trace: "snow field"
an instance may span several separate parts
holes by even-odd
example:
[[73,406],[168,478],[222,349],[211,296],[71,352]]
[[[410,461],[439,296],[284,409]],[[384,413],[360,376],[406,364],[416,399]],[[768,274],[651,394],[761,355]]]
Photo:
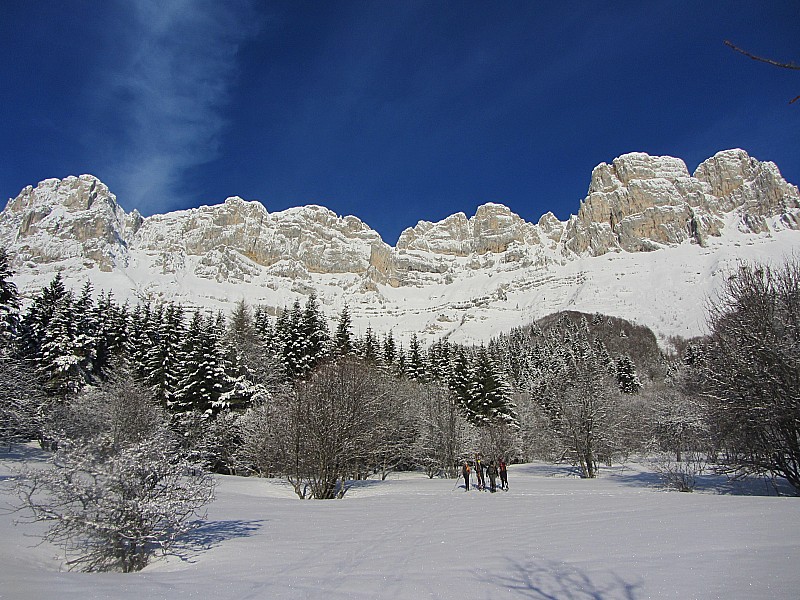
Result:
[[[13,515],[0,514],[0,598],[21,600],[47,598],[114,599],[207,598],[215,600],[257,598],[359,599],[374,598],[567,598],[571,599],[718,598],[795,598],[800,582],[800,499],[752,495],[769,489],[765,486],[737,489],[718,479],[706,478],[704,491],[688,494],[658,490],[653,474],[642,468],[606,469],[596,481],[567,476],[568,468],[538,463],[509,467],[510,492],[464,492],[462,480],[428,479],[422,474],[395,474],[390,480],[357,482],[342,501],[299,501],[284,481],[218,476],[217,500],[209,507],[208,519],[177,556],[161,558],[136,575],[59,572],[55,546],[33,546],[38,525],[13,526]],[[0,477],[8,478],[11,460],[0,461]],[[720,489],[737,493],[719,495]]]

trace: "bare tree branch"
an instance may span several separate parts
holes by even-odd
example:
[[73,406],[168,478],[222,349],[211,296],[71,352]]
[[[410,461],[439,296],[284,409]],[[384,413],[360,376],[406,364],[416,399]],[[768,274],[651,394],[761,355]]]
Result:
[[[754,55],[740,48],[729,41],[725,39],[724,44],[734,50],[756,61],[761,62],[782,68],[793,70],[800,70],[800,66],[792,62],[785,63],[772,60],[772,59],[765,58]],[[800,96],[797,96],[788,103],[792,104],[798,100],[800,100]]]
[[724,40],[724,44],[729,47],[738,52],[754,60],[782,68],[794,70],[800,70],[800,65],[790,62],[786,63],[775,61],[771,59],[760,57],[752,54],[738,47],[728,40]]

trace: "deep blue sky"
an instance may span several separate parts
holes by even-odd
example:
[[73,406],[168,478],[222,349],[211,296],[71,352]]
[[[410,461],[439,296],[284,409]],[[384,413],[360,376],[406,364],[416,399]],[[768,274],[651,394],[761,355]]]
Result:
[[145,214],[220,202],[232,194],[261,201],[272,211],[313,202],[362,219],[393,245],[400,231],[420,219],[436,221],[460,210],[471,216],[479,203],[502,202],[531,222],[550,209],[562,220],[577,211],[595,165],[631,151],[679,156],[691,169],[722,148],[741,147],[759,159],[775,161],[789,182],[800,184],[800,102],[787,103],[800,93],[800,73],[755,62],[722,45],[727,38],[754,54],[800,63],[800,0],[757,1],[463,2],[401,0],[288,2],[70,0],[13,2],[0,0],[0,193],[6,198],[45,178],[92,173],[107,183],[127,212],[135,208]]

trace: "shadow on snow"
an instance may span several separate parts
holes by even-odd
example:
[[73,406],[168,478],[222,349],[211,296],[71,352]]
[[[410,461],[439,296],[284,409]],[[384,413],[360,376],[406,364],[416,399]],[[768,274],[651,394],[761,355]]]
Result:
[[516,596],[536,600],[635,600],[637,596],[637,589],[641,587],[642,583],[630,583],[612,572],[603,572],[592,574],[582,571],[569,564],[552,561],[543,561],[531,560],[523,563],[515,559],[507,559],[512,569],[508,574],[490,575],[491,582]]
[[170,554],[177,556],[183,561],[192,562],[191,556],[200,551],[208,550],[225,542],[232,539],[248,537],[256,533],[261,527],[264,522],[263,520],[222,520],[220,521],[207,521],[181,536],[177,545],[171,549]]

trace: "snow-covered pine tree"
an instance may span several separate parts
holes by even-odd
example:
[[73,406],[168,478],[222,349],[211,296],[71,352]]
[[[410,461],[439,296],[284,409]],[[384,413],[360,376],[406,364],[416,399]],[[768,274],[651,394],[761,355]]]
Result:
[[62,399],[74,393],[88,380],[88,374],[83,370],[84,358],[80,353],[81,349],[76,343],[78,337],[71,295],[65,295],[55,306],[52,314],[42,335],[39,357],[37,361],[39,372],[43,378],[46,392]]
[[[267,392],[267,388],[274,387],[283,380],[283,375],[277,355],[257,328],[256,321],[248,305],[242,299],[232,312],[223,341],[223,353],[225,357],[230,383],[227,390],[219,399],[223,404],[233,409],[242,409],[250,406],[254,398],[264,396]],[[262,321],[261,325],[266,334],[270,333],[268,321]]]
[[95,341],[95,373],[100,376],[107,374],[114,360],[122,356],[125,352],[125,342],[128,337],[128,309],[127,304],[121,306],[115,303],[111,292],[99,294],[94,310],[94,320],[97,325]]
[[64,299],[68,297],[68,302],[72,303],[72,294],[65,286],[59,271],[51,281],[33,300],[27,312],[22,316],[19,341],[20,352],[24,357],[38,361],[41,356],[41,346],[45,331],[49,324],[57,307]]
[[302,311],[299,300],[295,300],[293,306],[290,310],[284,309],[278,318],[276,325],[276,345],[280,352],[284,371],[288,379],[292,380],[303,375],[304,344],[302,329]]
[[146,359],[155,339],[154,323],[151,314],[152,306],[151,301],[137,303],[131,312],[127,330],[127,335],[123,342],[123,352],[127,359],[127,363],[133,376],[140,380],[145,380],[148,372]]
[[498,365],[491,355],[485,348],[481,346],[476,358],[469,397],[469,403],[466,407],[469,420],[477,425],[496,423],[502,423],[514,427],[518,427],[518,421],[512,398],[512,389]]
[[423,359],[423,355],[417,335],[413,332],[405,364],[405,373],[411,380],[423,382],[426,378],[426,367]]
[[146,382],[151,388],[157,400],[165,406],[170,406],[174,399],[180,363],[180,351],[183,341],[185,328],[184,323],[184,310],[181,304],[171,303],[165,306],[160,304],[152,313],[151,343],[145,358],[145,366]]
[[442,382],[446,382],[450,369],[450,352],[451,348],[448,340],[440,339],[435,342],[428,348],[427,357],[427,368],[429,379]]
[[7,252],[5,248],[0,247],[0,343],[4,348],[8,348],[10,343],[15,340],[18,333],[19,323],[20,302],[17,287],[12,280],[13,272]]
[[172,401],[169,405],[173,413],[178,414],[193,411],[210,414],[225,407],[221,405],[220,398],[229,386],[229,381],[226,374],[217,321],[213,316],[205,317],[197,310],[193,315],[185,335],[180,352],[180,361],[178,365],[178,381]]
[[392,330],[390,329],[383,339],[383,362],[390,367],[394,364],[397,357],[397,349]]
[[635,394],[641,389],[642,385],[638,377],[635,366],[629,355],[620,355],[616,362],[616,376],[620,391],[627,394]]
[[300,330],[301,334],[302,356],[300,363],[303,376],[316,367],[330,352],[329,346],[330,337],[325,319],[319,307],[316,294],[312,293],[309,297],[303,311]]
[[450,373],[448,379],[448,387],[453,393],[457,402],[466,414],[468,411],[467,407],[472,405],[472,368],[464,347],[459,347],[455,352]]
[[370,325],[368,325],[362,339],[361,339],[358,347],[360,356],[367,361],[374,362],[379,360],[380,356],[380,347],[376,336]]
[[333,342],[333,350],[336,355],[347,355],[354,353],[354,346],[351,332],[352,324],[348,306],[345,304],[339,316]]
[[75,330],[74,351],[75,355],[80,357],[80,369],[89,376],[93,375],[96,371],[98,325],[95,312],[95,305],[92,293],[93,289],[91,282],[87,280],[81,289],[80,293],[75,300],[72,311],[75,319]]

